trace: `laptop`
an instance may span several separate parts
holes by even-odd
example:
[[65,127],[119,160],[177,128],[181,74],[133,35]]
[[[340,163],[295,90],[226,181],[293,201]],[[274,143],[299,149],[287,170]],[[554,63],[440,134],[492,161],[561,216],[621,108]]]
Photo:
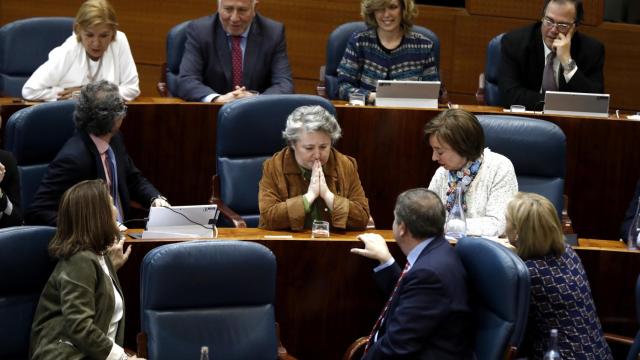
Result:
[[545,101],[543,114],[558,115],[570,115],[608,118],[610,94],[585,93],[567,92],[547,91],[545,94]]
[[179,206],[163,207],[151,207],[149,213],[149,219],[145,230],[142,234],[142,239],[155,238],[210,238],[215,237],[215,226],[219,213],[216,205],[206,204],[208,205]]
[[439,81],[417,81],[395,80],[378,80],[376,91],[376,98],[375,105],[378,106],[422,108],[437,109],[441,82]]

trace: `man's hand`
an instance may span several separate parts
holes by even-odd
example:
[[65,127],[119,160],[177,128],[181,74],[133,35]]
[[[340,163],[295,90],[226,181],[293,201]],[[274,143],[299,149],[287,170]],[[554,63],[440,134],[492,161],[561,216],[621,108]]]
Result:
[[573,35],[575,31],[575,23],[566,35],[561,33],[559,33],[557,38],[553,41],[552,50],[554,50],[561,64],[566,65],[571,59],[571,52],[570,54],[571,46],[571,42]]
[[362,241],[365,245],[365,249],[359,248],[352,248],[350,251],[353,253],[372,259],[377,260],[382,264],[386,263],[388,261],[392,258],[385,241],[383,237],[377,234],[373,233],[366,233],[358,235],[358,239]]
[[116,241],[107,251],[107,254],[111,260],[114,268],[117,272],[124,264],[128,259],[131,252],[131,246],[128,247],[126,251],[123,251],[123,246],[125,241],[124,237]]
[[58,100],[63,100],[70,99],[72,96],[74,92],[79,91],[77,92],[81,91],[82,86],[78,86],[78,87],[65,88],[64,90],[58,93]]
[[235,90],[231,91],[226,94],[216,97],[213,102],[216,103],[225,103],[242,98],[256,96],[257,93],[246,90],[246,87],[242,86],[243,87],[236,86]]
[[156,197],[151,204],[151,207],[169,207],[171,206],[166,199],[160,197]]

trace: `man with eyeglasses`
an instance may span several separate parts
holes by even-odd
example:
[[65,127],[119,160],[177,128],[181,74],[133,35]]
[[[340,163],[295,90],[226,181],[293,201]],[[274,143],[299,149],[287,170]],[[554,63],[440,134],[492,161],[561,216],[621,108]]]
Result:
[[83,85],[74,113],[74,120],[76,127],[76,132],[63,146],[49,166],[25,216],[26,223],[30,225],[41,225],[56,226],[59,203],[64,192],[72,186],[84,180],[103,179],[108,187],[118,212],[117,217],[120,224],[133,218],[128,204],[133,200],[145,207],[154,206],[169,206],[168,202],[152,184],[140,173],[127,153],[122,136],[119,130],[126,115],[127,108],[120,94],[118,86],[104,80]]
[[582,0],[545,0],[542,19],[537,23],[509,32],[502,38],[501,49],[502,53],[499,71],[499,85],[503,106],[523,105],[529,110],[542,110],[544,103],[544,95],[546,91],[554,91],[604,93],[603,69],[604,65],[604,47],[601,42],[576,31],[582,20],[584,12]]
[[256,13],[256,0],[218,0],[218,10],[215,14],[191,21],[186,30],[186,40],[184,52],[180,66],[176,95],[188,101],[225,103],[237,99],[262,94],[288,94],[293,93],[292,75],[287,55],[284,25]]

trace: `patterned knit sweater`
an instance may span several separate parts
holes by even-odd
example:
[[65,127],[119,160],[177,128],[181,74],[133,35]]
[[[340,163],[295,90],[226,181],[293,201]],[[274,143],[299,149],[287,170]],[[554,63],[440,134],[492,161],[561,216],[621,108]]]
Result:
[[361,32],[354,33],[349,40],[343,57],[338,68],[339,90],[340,99],[348,100],[349,94],[355,92],[363,93],[367,99],[370,92],[375,91],[378,80],[439,81],[439,73],[436,63],[432,40],[417,32],[410,32],[404,36],[401,43],[397,48],[390,50],[383,47],[379,40],[375,29],[372,28]]

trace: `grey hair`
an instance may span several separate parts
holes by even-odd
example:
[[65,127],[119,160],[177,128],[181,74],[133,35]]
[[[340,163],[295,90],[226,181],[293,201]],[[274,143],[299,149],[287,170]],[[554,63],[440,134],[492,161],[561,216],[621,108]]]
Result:
[[[250,0],[251,2],[251,7],[254,8],[255,8],[255,6],[257,2],[257,0]],[[218,11],[221,8],[222,4],[222,0],[217,0],[218,6]]]
[[126,108],[125,103],[120,95],[118,86],[105,80],[101,80],[84,86],[81,91],[79,99],[74,112],[74,120],[77,128],[97,136],[108,134],[113,129],[116,119],[126,114]]
[[425,188],[414,188],[406,191],[400,194],[397,199],[394,211],[396,225],[403,222],[412,235],[417,238],[426,239],[430,237],[442,235],[444,232],[444,226],[446,218],[446,212],[443,204],[440,198],[432,191]]
[[333,145],[341,136],[341,129],[337,121],[333,115],[321,106],[302,106],[297,108],[288,116],[285,129],[282,134],[284,139],[290,144],[292,144],[299,140],[302,129],[306,132],[316,132],[321,131],[330,136]]

